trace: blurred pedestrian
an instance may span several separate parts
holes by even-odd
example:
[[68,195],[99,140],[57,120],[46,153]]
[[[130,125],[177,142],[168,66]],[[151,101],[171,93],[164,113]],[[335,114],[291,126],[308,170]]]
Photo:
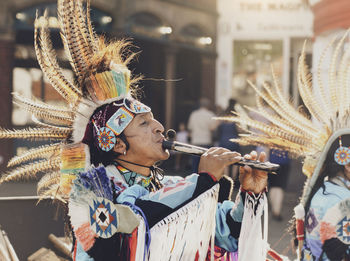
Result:
[[[193,111],[190,115],[188,123],[188,130],[190,131],[191,143],[198,146],[209,148],[213,144],[212,137],[212,132],[217,128],[218,122],[212,118],[216,116],[210,109],[210,100],[207,98],[200,98],[200,105],[199,109]],[[192,165],[192,171],[197,172],[200,157],[196,156],[193,156]]]
[[[235,151],[240,152],[240,148],[239,144],[231,141],[229,140],[238,137],[238,132],[236,124],[232,122],[222,121],[219,125],[217,129],[218,145],[219,147],[223,147],[228,149],[232,151]],[[232,115],[232,111],[235,111],[236,100],[234,99],[230,99],[228,105],[226,109],[223,113],[223,116],[228,116]],[[236,165],[232,165],[225,169],[225,174],[229,176],[230,176],[234,181],[236,176],[238,168]]]

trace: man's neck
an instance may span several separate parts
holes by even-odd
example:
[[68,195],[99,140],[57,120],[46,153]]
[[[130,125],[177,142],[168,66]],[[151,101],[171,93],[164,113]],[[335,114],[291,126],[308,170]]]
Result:
[[[129,170],[139,174],[146,177],[150,176],[151,172],[151,170],[147,167],[140,166],[133,164],[132,165],[133,162],[133,161],[126,159],[121,158],[117,158],[116,161],[117,162],[122,166],[128,169]],[[131,162],[131,163],[125,162],[127,161]],[[125,161],[122,160],[127,160]]]

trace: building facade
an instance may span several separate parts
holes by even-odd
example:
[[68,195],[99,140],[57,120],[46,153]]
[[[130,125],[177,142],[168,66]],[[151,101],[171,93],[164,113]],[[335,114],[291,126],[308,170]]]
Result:
[[218,35],[217,50],[218,54],[216,80],[216,103],[226,106],[228,99],[233,98],[243,105],[255,106],[255,95],[253,89],[248,85],[247,79],[259,86],[265,82],[272,83],[271,70],[271,64],[285,94],[289,94],[294,97],[293,104],[298,107],[300,101],[297,89],[296,79],[297,63],[304,41],[309,39],[307,46],[308,58],[311,63],[311,55],[313,30],[313,15],[308,5],[302,0],[218,0],[218,11],[220,15],[218,23]]
[[[328,79],[328,69],[327,65],[331,56],[330,54],[334,51],[336,47],[334,44],[329,47],[326,56],[323,55],[323,51],[329,44],[332,40],[338,38],[339,40],[350,26],[350,1],[344,0],[339,0],[335,1],[329,0],[309,0],[308,3],[310,6],[314,16],[313,25],[314,29],[313,60],[313,64],[318,64],[321,57],[325,57],[321,65],[320,72],[324,80]],[[340,52],[345,52],[349,48],[350,38],[347,36],[344,43],[344,47]],[[317,88],[317,81],[313,82],[315,88]]]
[[[134,45],[134,51],[140,52],[137,58],[130,66],[134,74],[142,74],[144,79],[139,83],[143,88],[143,102],[151,106],[156,117],[168,128],[176,128],[181,121],[187,122],[188,115],[195,107],[200,97],[205,96],[215,102],[216,25],[218,17],[215,0],[208,0],[91,0],[91,16],[96,31],[110,38],[123,37],[130,39]],[[0,120],[0,126],[8,128],[21,126],[26,127],[34,126],[30,117],[23,111],[12,105],[11,92],[18,92],[27,97],[35,96],[49,103],[59,104],[62,100],[49,85],[48,80],[44,79],[36,60],[33,44],[33,26],[36,10],[42,15],[45,8],[48,8],[51,31],[51,36],[61,64],[67,75],[73,75],[69,67],[69,63],[64,53],[57,26],[56,1],[52,0],[2,0],[0,12],[0,57],[1,65],[0,78],[1,90],[0,101],[2,113]],[[0,161],[2,170],[13,150],[25,150],[32,145],[23,143],[14,143],[2,141],[2,147],[0,151]]]

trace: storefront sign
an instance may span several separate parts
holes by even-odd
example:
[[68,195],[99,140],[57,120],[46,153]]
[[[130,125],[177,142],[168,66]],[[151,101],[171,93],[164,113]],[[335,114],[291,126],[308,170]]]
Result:
[[311,10],[303,2],[303,0],[222,0],[218,0],[218,8],[220,13],[219,26],[219,33],[226,35],[248,34],[250,35],[267,33],[274,34],[279,34],[279,36],[295,36],[299,37],[312,35],[312,26],[313,16]]
[[240,9],[242,11],[254,11],[252,10],[259,11],[265,10],[276,11],[295,11],[299,10],[304,9],[306,8],[305,4],[301,3],[301,1],[295,2],[297,1],[285,1],[278,3],[275,2],[277,1],[263,1],[265,2],[260,1],[252,2],[243,1],[239,3]]

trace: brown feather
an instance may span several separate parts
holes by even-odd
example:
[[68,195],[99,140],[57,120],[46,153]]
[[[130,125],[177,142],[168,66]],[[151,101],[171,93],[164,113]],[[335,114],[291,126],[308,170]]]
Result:
[[23,179],[29,179],[36,178],[36,174],[40,172],[44,172],[48,171],[59,170],[60,164],[61,162],[59,158],[52,158],[54,159],[40,161],[19,167],[11,171],[9,171],[2,175],[0,179],[0,183],[18,180]]
[[30,128],[18,130],[10,130],[2,128],[0,128],[0,139],[30,139],[30,138],[34,140],[49,139],[66,139],[71,133],[71,131],[58,131],[51,129],[34,128]]
[[8,163],[7,167],[13,167],[13,166],[21,164],[27,161],[36,159],[41,158],[45,158],[47,159],[51,157],[56,156],[59,154],[60,150],[60,145],[63,143],[56,143],[54,144],[46,145],[31,149],[27,151],[21,155],[13,157]]

